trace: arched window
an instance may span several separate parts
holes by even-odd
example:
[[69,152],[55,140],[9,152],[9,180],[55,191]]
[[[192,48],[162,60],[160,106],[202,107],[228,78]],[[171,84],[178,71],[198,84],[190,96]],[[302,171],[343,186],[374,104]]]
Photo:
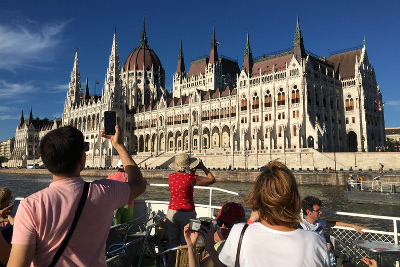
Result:
[[271,107],[272,105],[272,98],[269,90],[268,90],[265,96],[264,101],[264,107]]
[[252,109],[258,109],[259,107],[259,98],[256,92],[253,97]]
[[353,97],[352,99],[350,95],[348,99],[346,99],[346,111],[349,111],[354,110],[354,104]]
[[296,136],[297,135],[296,130],[297,132],[297,128],[296,125],[293,125],[293,136]]
[[298,90],[296,85],[292,88],[294,88],[292,91],[292,101],[291,99],[292,104],[297,103],[301,102],[300,101],[299,88]]
[[281,137],[282,135],[282,126],[279,126],[278,135],[278,137]]
[[278,106],[282,105],[285,105],[285,93],[283,92],[283,88],[280,88],[279,91],[278,96],[278,100],[277,104]]
[[241,111],[246,111],[247,109],[247,99],[245,95],[243,95],[241,101]]

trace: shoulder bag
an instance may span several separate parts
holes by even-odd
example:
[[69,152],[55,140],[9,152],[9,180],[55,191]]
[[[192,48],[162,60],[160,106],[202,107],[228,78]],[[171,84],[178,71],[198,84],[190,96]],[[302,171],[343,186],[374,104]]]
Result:
[[58,261],[66,247],[74,231],[81,214],[86,201],[90,184],[89,182],[85,182],[83,190],[79,204],[77,209],[71,226],[66,236],[55,255],[52,261],[49,266],[50,267],[54,267]]
[[235,267],[239,267],[239,263],[240,253],[241,245],[244,234],[246,230],[249,225],[250,224],[245,224],[241,232],[238,244],[237,252],[236,256]]

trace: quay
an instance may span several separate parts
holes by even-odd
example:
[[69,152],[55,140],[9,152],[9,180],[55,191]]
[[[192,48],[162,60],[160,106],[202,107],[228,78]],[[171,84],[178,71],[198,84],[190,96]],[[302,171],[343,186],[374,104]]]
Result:
[[[292,170],[298,184],[343,186],[347,184],[348,178],[351,174],[355,178],[359,175],[364,174],[364,181],[372,181],[375,176],[379,175],[379,171],[347,171],[327,172],[321,171],[306,171]],[[249,171],[241,170],[231,170],[233,171],[212,169],[217,181],[246,182],[254,182],[260,172],[256,170],[247,170]],[[51,175],[47,169],[33,169],[1,168],[0,173],[7,173],[29,175]],[[109,174],[117,172],[115,169],[86,169],[81,172],[82,177],[95,177],[106,178]],[[167,179],[171,170],[142,170],[143,174],[146,179]],[[390,171],[386,172],[381,179],[387,182],[400,182],[400,171],[396,170],[397,171]]]

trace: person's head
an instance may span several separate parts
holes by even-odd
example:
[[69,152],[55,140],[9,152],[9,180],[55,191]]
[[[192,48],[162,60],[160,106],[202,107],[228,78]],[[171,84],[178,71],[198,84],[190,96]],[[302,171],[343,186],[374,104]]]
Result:
[[231,228],[232,228],[233,224],[245,221],[245,212],[243,207],[241,204],[233,202],[228,202],[224,204],[223,204],[216,218],[214,219],[220,227]]
[[124,169],[123,164],[121,159],[120,158],[117,164],[117,168],[119,172],[124,172]]
[[184,172],[188,173],[190,172],[194,172],[196,168],[200,161],[198,158],[190,158],[188,154],[186,153],[182,153],[177,155],[176,154],[174,162],[170,164],[170,168],[178,172]]
[[43,137],[40,143],[40,152],[43,162],[52,174],[70,176],[76,173],[79,164],[83,166],[80,167],[83,169],[85,163],[86,157],[85,153],[88,149],[88,143],[85,144],[82,132],[71,126],[65,126],[51,131]]
[[11,190],[5,187],[1,187],[0,190],[0,209],[2,209],[10,205],[10,203],[12,199],[12,194]]
[[283,164],[276,160],[269,163],[264,170],[257,178],[250,194],[246,198],[249,207],[254,211],[258,211],[261,220],[263,220],[272,225],[281,225],[289,227],[295,227],[300,221],[300,196],[295,178],[291,171]]
[[314,222],[320,218],[322,214],[321,207],[322,209],[322,201],[319,199],[315,197],[311,196],[307,196],[302,200],[302,204],[303,214]]

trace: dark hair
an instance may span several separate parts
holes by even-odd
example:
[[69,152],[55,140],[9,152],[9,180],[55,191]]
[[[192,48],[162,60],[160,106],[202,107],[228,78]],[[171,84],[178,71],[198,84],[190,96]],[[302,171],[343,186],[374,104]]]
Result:
[[250,194],[246,198],[249,207],[253,210],[259,212],[260,219],[265,220],[272,225],[282,225],[290,227],[294,227],[301,221],[300,212],[300,204],[301,200],[296,181],[294,176],[290,170],[283,164],[276,160],[269,163],[261,174],[257,178]]
[[57,174],[70,175],[74,173],[79,160],[85,151],[84,139],[81,131],[71,126],[65,126],[51,131],[43,137],[40,143],[40,152],[43,162],[52,174]]
[[303,212],[305,215],[307,210],[312,211],[313,211],[313,207],[314,205],[318,205],[318,206],[322,207],[322,201],[316,197],[310,196],[306,196],[302,201],[302,206]]

